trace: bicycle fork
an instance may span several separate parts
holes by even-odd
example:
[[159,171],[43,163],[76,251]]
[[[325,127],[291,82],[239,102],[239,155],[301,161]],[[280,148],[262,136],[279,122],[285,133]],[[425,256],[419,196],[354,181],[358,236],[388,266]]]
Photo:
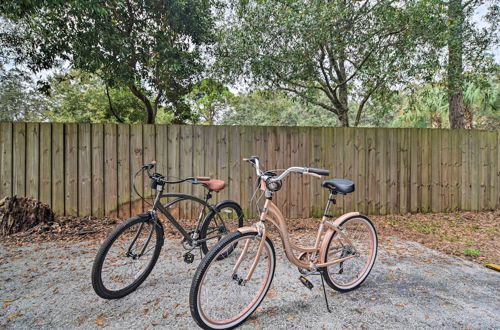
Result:
[[[260,240],[258,248],[252,264],[245,278],[240,278],[237,274],[238,269],[242,262],[245,258],[248,252],[248,249],[250,245],[251,241],[249,240],[246,241],[242,252],[233,268],[233,272],[232,278],[237,281],[239,285],[243,285],[250,280],[252,276],[259,261],[265,242],[267,236],[266,229],[263,223],[264,220],[262,220],[264,217],[261,217],[261,219],[255,226],[257,227],[258,233],[256,237],[260,238]],[[264,216],[265,212],[261,213]]]

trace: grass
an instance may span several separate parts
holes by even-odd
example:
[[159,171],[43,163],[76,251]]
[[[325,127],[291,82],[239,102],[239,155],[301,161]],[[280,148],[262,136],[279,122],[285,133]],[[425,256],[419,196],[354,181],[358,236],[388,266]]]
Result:
[[464,255],[472,257],[479,257],[481,253],[479,249],[471,248],[466,248],[468,247],[464,248],[463,253]]

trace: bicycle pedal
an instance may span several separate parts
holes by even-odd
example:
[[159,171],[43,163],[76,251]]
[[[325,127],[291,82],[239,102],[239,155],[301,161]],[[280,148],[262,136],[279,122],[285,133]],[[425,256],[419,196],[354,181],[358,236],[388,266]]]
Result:
[[314,285],[307,279],[303,276],[300,276],[299,279],[304,286],[311,290],[313,289]]
[[184,257],[184,262],[190,264],[194,261],[194,254],[193,254],[189,252],[185,253],[183,257]]

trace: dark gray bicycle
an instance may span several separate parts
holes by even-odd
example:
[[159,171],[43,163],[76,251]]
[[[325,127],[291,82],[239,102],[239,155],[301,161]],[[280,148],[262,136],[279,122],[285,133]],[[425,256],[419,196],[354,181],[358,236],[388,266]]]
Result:
[[[207,177],[190,177],[168,181],[162,174],[150,172],[157,163],[153,162],[143,166],[135,175],[146,172],[151,181],[151,188],[157,190],[151,210],[146,213],[139,214],[127,220],[117,227],[107,238],[101,246],[95,258],[92,270],[92,285],[98,296],[107,299],[116,299],[124,297],[137,289],[142,282],[149,276],[157,261],[164,242],[164,229],[158,211],[179,231],[183,238],[181,243],[187,251],[183,256],[185,263],[192,263],[194,259],[193,250],[199,248],[202,254],[206,254],[220,239],[243,225],[243,213],[239,204],[231,200],[225,200],[215,204],[208,204],[214,192],[218,192],[225,188],[224,181],[211,179]],[[189,230],[185,229],[174,216],[175,211],[183,208],[178,206],[184,201],[200,207],[195,226]],[[203,185],[207,190],[204,200],[192,195],[177,193],[165,193],[164,189],[166,184],[179,184],[183,182]],[[134,190],[145,201],[147,200],[136,191],[134,186]]]

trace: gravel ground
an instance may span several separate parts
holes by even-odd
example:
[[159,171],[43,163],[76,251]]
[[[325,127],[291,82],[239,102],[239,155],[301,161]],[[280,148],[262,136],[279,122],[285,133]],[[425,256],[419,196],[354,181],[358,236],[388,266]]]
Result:
[[[261,306],[242,328],[246,329],[261,328],[277,329],[294,328],[308,329],[371,328],[498,328],[500,324],[500,273],[459,258],[445,255],[416,243],[390,238],[381,243],[377,262],[371,274],[360,288],[352,292],[341,294],[328,289],[328,295],[333,314],[326,311],[319,277],[310,278],[315,286],[311,292],[299,282],[297,269],[284,259],[281,246],[277,243],[278,262],[273,285]],[[137,291],[120,300],[108,301],[98,298],[93,291],[90,281],[90,270],[98,245],[94,240],[72,244],[61,242],[36,244],[21,246],[0,244],[0,327],[15,328],[69,329],[106,327],[115,329],[130,328],[197,328],[189,313],[188,292],[198,259],[190,265],[182,262],[182,250],[177,241],[166,241],[160,260],[148,279]]]

